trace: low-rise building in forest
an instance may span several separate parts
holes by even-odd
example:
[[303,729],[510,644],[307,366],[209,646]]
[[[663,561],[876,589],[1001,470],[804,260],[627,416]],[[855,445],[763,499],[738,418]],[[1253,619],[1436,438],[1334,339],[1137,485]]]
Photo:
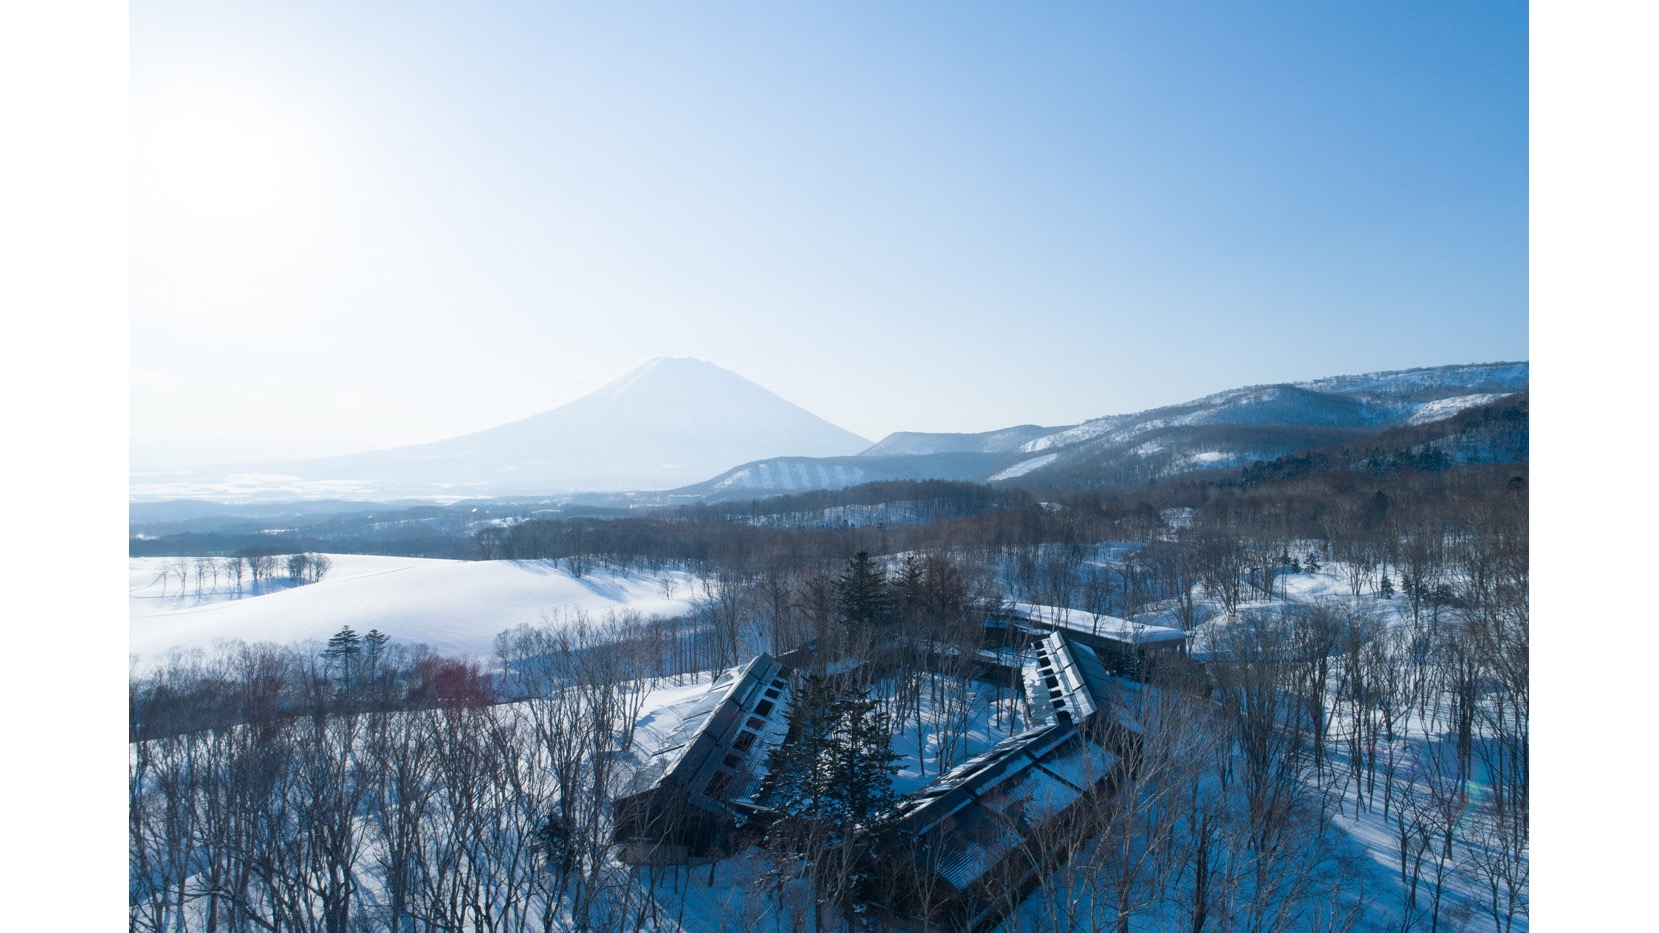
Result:
[[1101,808],[1108,807],[1122,756],[1092,740],[1075,725],[1059,722],[1038,726],[1006,740],[951,771],[901,804],[898,826],[901,849],[908,854],[893,902],[885,906],[889,915],[960,930],[988,929],[1013,909],[1068,850],[1098,826]]
[[1123,682],[1111,677],[1093,649],[1058,631],[1033,634],[1024,648],[1021,675],[1031,727],[962,764],[900,804],[899,831],[909,858],[907,876],[888,912],[966,930],[989,928],[1014,908],[1050,868],[1097,827],[1112,805],[1112,794],[1124,768],[1131,767],[1139,752],[1139,736],[1123,699]]
[[[909,854],[889,914],[895,921],[908,913],[959,928],[980,928],[1017,904],[1059,852],[1099,823],[1119,773],[1138,757],[1139,737],[1125,703],[1126,690],[1135,686],[1111,675],[1096,650],[1065,633],[1013,619],[998,648],[980,650],[979,664],[997,672],[997,681],[1025,693],[1029,728],[955,768],[899,804],[898,836]],[[769,812],[755,803],[763,787],[770,751],[788,737],[789,667],[764,654],[718,678],[635,775],[626,792],[615,800],[617,836],[630,860],[681,861],[736,851],[739,828],[765,825]]]
[[1154,625],[1074,609],[1017,602],[1009,614],[1012,619],[1044,632],[1064,632],[1073,643],[1086,645],[1094,650],[1102,663],[1110,670],[1118,673],[1135,675],[1149,662],[1166,655],[1187,653],[1189,634],[1177,628]]
[[765,653],[721,675],[634,775],[623,794],[615,798],[616,838],[625,845],[625,856],[645,860],[675,860],[706,855],[712,850],[729,850],[727,838],[753,808],[746,802],[759,790],[770,750],[781,742],[787,730],[789,668]]

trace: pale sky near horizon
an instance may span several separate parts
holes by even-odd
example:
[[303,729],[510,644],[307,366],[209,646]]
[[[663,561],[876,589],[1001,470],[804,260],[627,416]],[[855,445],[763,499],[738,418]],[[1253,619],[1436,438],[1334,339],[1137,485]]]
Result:
[[512,4],[228,4],[139,0],[131,5],[130,430],[137,454],[336,454],[455,436],[568,403],[654,355],[706,358],[872,441],[894,430],[981,431],[1022,423],[1062,424],[1184,400],[1234,386],[1412,366],[1528,359],[1528,12],[1522,4]]

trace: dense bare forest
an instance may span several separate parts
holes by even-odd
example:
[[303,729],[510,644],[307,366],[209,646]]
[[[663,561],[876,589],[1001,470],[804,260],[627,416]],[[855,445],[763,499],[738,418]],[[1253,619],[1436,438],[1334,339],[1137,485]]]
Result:
[[[837,702],[869,702],[859,727],[883,732],[886,748],[936,748],[935,775],[966,755],[953,737],[976,713],[946,660],[981,649],[984,621],[1021,602],[1173,626],[1190,633],[1205,650],[1124,676],[1121,702],[1142,729],[1133,770],[1094,803],[1043,829],[1041,886],[1007,892],[1006,924],[1059,929],[1498,929],[1526,927],[1529,761],[1527,466],[1376,463],[1370,470],[1297,462],[1118,492],[992,490],[967,484],[904,483],[635,517],[508,520],[472,531],[466,545],[475,559],[549,560],[579,576],[597,566],[690,569],[704,582],[697,614],[679,619],[558,615],[500,634],[495,659],[439,658],[385,634],[343,631],[325,646],[232,645],[133,673],[131,682],[130,925],[135,930],[701,929],[762,922],[784,928],[878,928],[897,923],[893,842],[880,834],[894,803],[879,793],[841,833],[797,820],[702,868],[620,860],[610,805],[639,759],[637,725],[650,696],[767,652],[804,658],[795,676],[844,670]],[[1377,884],[1335,827],[1344,819],[1387,830],[1388,884]],[[1293,599],[1296,579],[1337,572],[1341,594]]]

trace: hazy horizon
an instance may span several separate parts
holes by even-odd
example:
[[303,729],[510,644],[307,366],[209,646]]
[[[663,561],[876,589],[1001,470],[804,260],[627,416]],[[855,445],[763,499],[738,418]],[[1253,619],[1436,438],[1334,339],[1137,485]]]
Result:
[[1021,423],[1063,424],[1180,401],[1237,386],[1369,371],[1528,358],[1528,33],[1525,7],[1001,7],[969,4],[845,5],[829,8],[503,5],[382,10],[315,3],[236,7],[156,1],[131,8],[132,207],[129,428],[134,463],[230,450],[310,456],[394,447],[468,433],[559,407],[655,356],[693,356],[734,371],[838,426],[875,440],[895,431],[979,432]]
[[[413,442],[382,445],[374,448],[359,447],[355,438],[317,438],[299,441],[253,437],[219,437],[179,441],[130,439],[130,468],[133,473],[166,472],[196,468],[288,460],[305,460],[364,453],[382,449],[397,448],[464,436],[458,435],[424,438]],[[595,389],[531,416],[546,413],[587,397],[625,379],[655,362],[666,359],[698,359],[693,357],[653,357]],[[874,444],[895,433],[983,433],[979,432],[935,432],[924,426],[896,428],[893,432],[866,440]],[[1184,403],[1203,396],[1169,399],[1147,407],[1154,408]],[[1445,365],[1528,362],[1524,360],[1505,361],[1488,360],[1438,364]],[[999,430],[1037,422],[1026,421],[999,425],[989,430]],[[1128,414],[1134,412],[1104,411],[1089,418]],[[1326,373],[1319,378],[1361,374],[1357,373]],[[724,369],[716,361],[697,360]],[[502,426],[492,423],[481,427],[485,430]],[[1229,386],[1224,389],[1245,388],[1241,386]],[[1058,428],[1064,424],[1045,425]]]

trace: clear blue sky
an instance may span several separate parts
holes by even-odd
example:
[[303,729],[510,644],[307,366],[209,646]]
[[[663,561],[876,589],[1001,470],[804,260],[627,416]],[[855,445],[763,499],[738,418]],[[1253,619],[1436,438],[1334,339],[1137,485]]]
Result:
[[282,444],[298,453],[343,452],[461,434],[560,405],[654,355],[695,355],[733,370],[872,440],[895,430],[975,431],[1028,422],[1055,424],[1171,403],[1237,385],[1434,364],[1528,358],[1527,7],[1512,3],[835,3],[225,4],[142,1],[131,4],[132,195],[130,428],[136,443],[255,453],[237,437]]

